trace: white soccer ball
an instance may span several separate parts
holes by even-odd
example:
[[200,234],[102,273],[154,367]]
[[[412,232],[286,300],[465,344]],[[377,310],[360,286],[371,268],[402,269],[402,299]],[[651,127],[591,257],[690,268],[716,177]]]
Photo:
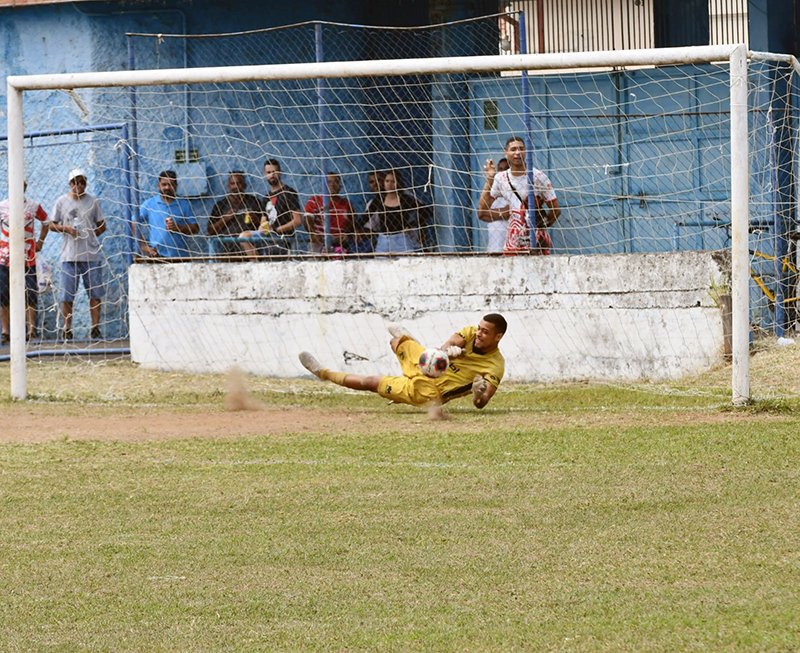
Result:
[[423,375],[432,378],[437,378],[441,376],[447,371],[450,362],[448,356],[443,350],[436,348],[430,348],[423,351],[419,359],[419,367]]

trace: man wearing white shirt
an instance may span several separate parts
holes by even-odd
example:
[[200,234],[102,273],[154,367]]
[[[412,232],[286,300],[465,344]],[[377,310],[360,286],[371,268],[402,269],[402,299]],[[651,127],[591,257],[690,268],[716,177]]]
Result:
[[480,207],[490,207],[494,199],[503,197],[509,204],[510,215],[506,240],[503,250],[506,255],[529,253],[549,254],[550,241],[545,229],[555,223],[561,212],[556,195],[551,182],[545,173],[535,168],[531,170],[535,203],[534,209],[536,218],[536,242],[531,244],[529,222],[528,191],[529,178],[525,160],[525,147],[523,139],[513,135],[505,144],[505,154],[509,164],[509,169],[498,173],[492,159],[488,159],[484,168],[487,180],[481,195]]
[[82,169],[74,169],[69,174],[70,193],[57,198],[52,214],[50,230],[62,233],[61,266],[61,304],[63,323],[62,340],[72,340],[71,325],[74,299],[81,279],[89,298],[89,305],[92,324],[91,339],[101,339],[100,324],[101,301],[104,294],[100,256],[99,236],[106,230],[104,215],[97,199],[86,191],[87,175]]

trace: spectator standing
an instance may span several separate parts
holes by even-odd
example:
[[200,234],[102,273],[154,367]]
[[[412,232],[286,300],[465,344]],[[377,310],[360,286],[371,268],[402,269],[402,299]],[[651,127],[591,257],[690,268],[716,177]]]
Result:
[[[487,247],[487,253],[502,253],[506,240],[510,213],[509,202],[502,196],[495,199],[489,204],[490,197],[485,197],[482,192],[480,200],[478,214],[479,219],[487,223],[488,240]],[[497,166],[497,173],[505,171],[509,168],[508,160],[504,157],[499,160]]]
[[325,210],[330,214],[330,233],[334,247],[346,252],[347,240],[353,232],[352,226],[354,213],[350,202],[340,195],[342,186],[339,174],[329,173],[327,177],[328,197],[328,204],[326,208],[321,195],[312,196],[305,205],[306,226],[310,235],[309,252],[316,253],[323,253],[325,245]]
[[380,197],[383,187],[383,172],[373,171],[368,174],[367,180],[369,188],[372,194],[367,201],[364,213],[354,226],[354,235],[351,250],[357,253],[371,253],[374,249],[374,234],[379,231],[380,219],[379,215]]
[[[244,173],[240,171],[233,171],[229,173],[228,184],[228,194],[221,200],[215,204],[212,210],[207,231],[210,236],[239,236],[243,231],[255,229],[261,223],[263,208],[259,200],[254,196],[245,193],[247,185]],[[230,256],[240,256],[243,252],[243,248],[237,243],[218,243],[218,249]]]
[[[267,254],[288,254],[290,247],[287,239],[293,236],[297,227],[302,223],[302,215],[300,209],[299,197],[297,191],[282,181],[282,170],[279,161],[275,159],[266,159],[264,166],[264,175],[269,185],[270,189],[263,203],[263,211],[261,221],[256,231],[244,231],[239,235],[243,238],[257,238],[265,242],[265,246],[260,248]],[[258,252],[255,244],[242,241],[241,245],[247,259],[253,260]]]
[[373,171],[368,176],[368,185],[372,195],[366,203],[365,216],[365,226],[370,232],[375,233],[379,231],[380,227],[380,214],[381,196],[383,192],[383,185],[385,174],[379,171]]
[[511,255],[526,253],[549,254],[551,243],[546,231],[558,218],[561,212],[553,186],[546,174],[534,167],[531,171],[536,206],[533,207],[536,224],[535,243],[531,243],[529,223],[528,191],[529,185],[525,159],[525,147],[523,139],[513,135],[505,144],[505,154],[509,164],[509,170],[498,173],[492,159],[488,159],[484,168],[487,180],[481,195],[481,204],[491,205],[493,199],[502,197],[509,202],[510,216],[506,241],[504,247],[504,254]]
[[400,173],[395,170],[390,170],[385,175],[383,183],[384,191],[377,209],[379,221],[379,233],[374,251],[379,254],[386,254],[419,251],[421,241],[418,203],[413,196],[403,191],[403,182]]
[[73,169],[69,174],[70,193],[57,198],[52,214],[51,229],[62,234],[61,261],[61,308],[63,324],[62,340],[72,340],[72,316],[74,301],[80,278],[89,298],[90,315],[92,324],[91,339],[101,339],[100,323],[101,301],[104,294],[100,256],[99,236],[105,232],[106,226],[104,217],[99,201],[87,192],[87,174],[81,169]]
[[140,206],[139,221],[149,226],[148,243],[141,239],[140,244],[142,254],[147,257],[186,258],[192,253],[185,236],[199,233],[199,226],[187,199],[177,197],[178,182],[176,173],[170,169],[159,173],[157,182],[159,194],[148,199]]
[[[27,339],[31,340],[37,337],[36,320],[38,293],[36,270],[36,253],[40,251],[49,230],[47,214],[40,204],[26,198],[24,204],[25,271]],[[2,326],[2,345],[7,345],[10,339],[9,308],[10,299],[9,246],[9,203],[7,199],[0,202],[0,322]],[[35,223],[36,219],[42,223],[38,240],[35,239]],[[28,188],[25,180],[24,189]]]

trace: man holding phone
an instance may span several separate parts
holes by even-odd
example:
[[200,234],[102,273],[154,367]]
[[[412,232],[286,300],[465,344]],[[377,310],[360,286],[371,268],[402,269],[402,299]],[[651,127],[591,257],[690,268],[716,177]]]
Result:
[[158,180],[159,195],[150,198],[140,206],[139,221],[149,225],[149,236],[147,242],[140,237],[141,253],[147,257],[173,258],[177,259],[190,257],[193,253],[185,236],[199,233],[199,226],[187,199],[177,197],[178,182],[176,173],[170,169],[159,173]]

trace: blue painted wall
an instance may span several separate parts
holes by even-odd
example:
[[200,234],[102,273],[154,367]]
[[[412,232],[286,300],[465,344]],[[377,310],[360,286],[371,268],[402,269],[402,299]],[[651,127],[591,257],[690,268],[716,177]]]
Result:
[[[678,222],[730,221],[728,74],[726,67],[698,66],[568,75],[531,78],[535,166],[547,172],[556,189],[564,212],[553,236],[555,249],[564,253],[667,251],[678,249],[709,249],[727,247],[727,231],[695,226],[675,227]],[[504,140],[511,133],[523,134],[519,76],[473,83],[470,139],[473,150],[471,170],[478,171],[487,157],[501,158]],[[773,160],[780,148],[768,121],[776,119],[768,109],[775,99],[770,92],[771,66],[761,66],[757,76],[752,72],[751,113],[751,221],[761,224],[774,216]],[[485,100],[497,101],[500,115],[498,130],[486,130],[482,114]],[[477,203],[479,188],[474,186],[473,203]]]
[[[202,1],[151,7],[137,3],[77,3],[0,9],[0,43],[3,75],[92,71],[127,69],[129,60],[127,32],[190,34],[214,33],[271,27],[315,19],[359,24],[416,25],[427,23],[427,2],[418,0],[353,1],[345,0],[311,0],[301,3],[253,3],[244,9],[241,3]],[[223,193],[227,170],[241,167],[250,172],[254,192],[266,190],[260,171],[265,156],[281,156],[283,140],[293,141],[291,156],[303,165],[291,166],[286,180],[308,194],[319,188],[314,84],[306,86],[310,103],[305,126],[292,135],[284,134],[285,117],[274,120],[273,138],[235,127],[248,107],[238,107],[210,93],[200,100],[215,103],[214,112],[187,116],[177,104],[184,104],[184,90],[175,93],[175,107],[163,106],[160,112],[165,124],[157,131],[142,129],[141,200],[153,193],[157,171],[173,166],[174,150],[184,148],[187,123],[193,131],[189,145],[200,149],[211,182],[209,197],[192,201],[198,215],[206,215],[217,196]],[[67,171],[76,165],[86,168],[91,176],[89,191],[100,197],[110,226],[103,240],[109,286],[105,305],[106,336],[126,335],[126,276],[129,226],[124,219],[131,207],[126,206],[121,159],[122,151],[119,132],[110,132],[100,137],[75,136],[29,140],[26,152],[26,173],[29,183],[28,196],[41,202],[49,212],[58,196],[68,191]],[[75,102],[62,93],[26,93],[25,116],[27,132],[130,120],[127,95],[117,90],[79,90]],[[234,50],[193,49],[178,42],[165,41],[137,62],[137,67],[171,67],[308,60],[314,60],[313,30],[304,44],[306,56],[298,56],[296,31],[262,49]],[[371,165],[352,150],[367,151],[363,143],[342,144],[342,132],[332,129],[328,135],[335,168],[352,175],[351,189],[361,190],[363,171]],[[326,42],[326,59],[370,57],[369,49],[350,34],[347,39],[331,37]],[[50,235],[41,256],[57,271],[61,236]],[[76,300],[76,333],[89,329],[84,296]],[[6,186],[5,142],[0,140],[0,185]],[[0,87],[0,135],[5,133],[5,84]],[[52,328],[54,297],[47,297],[48,323]],[[220,132],[226,137],[224,151],[235,151],[235,155],[219,153]],[[260,142],[262,147],[243,147],[243,141]],[[204,250],[204,243],[197,238],[196,250]],[[100,106],[111,106],[111,110],[99,111]],[[362,140],[372,136],[367,129]],[[358,112],[348,117],[359,119]]]
[[[614,253],[721,247],[723,234],[692,228],[681,229],[676,240],[675,223],[680,220],[698,221],[727,215],[728,185],[727,70],[700,68],[591,73],[531,78],[534,165],[547,173],[556,188],[563,214],[553,235],[555,251],[565,253]],[[514,77],[473,85],[472,169],[476,171],[486,158],[500,159],[504,140],[509,133],[525,134],[519,107],[520,78]],[[481,107],[486,99],[498,101],[501,119],[497,132],[484,130]],[[699,240],[690,235],[703,232]]]
[[[551,176],[565,211],[553,241],[557,252],[592,253],[725,247],[725,231],[689,226],[675,229],[676,216],[693,223],[727,216],[726,70],[674,70],[533,77],[534,162]],[[435,203],[439,248],[445,251],[483,249],[483,230],[474,213],[485,157],[499,158],[506,135],[524,132],[518,77],[465,79],[450,76],[437,79],[335,81],[327,84],[328,120],[324,133],[330,167],[343,175],[346,192],[358,211],[364,206],[366,170],[401,166],[421,199]],[[226,86],[137,91],[140,201],[155,192],[155,175],[164,168],[175,167],[175,151],[195,147],[210,185],[205,196],[191,201],[198,215],[208,215],[213,201],[223,194],[228,170],[245,169],[252,190],[261,194],[267,189],[259,171],[265,157],[282,159],[287,181],[306,198],[319,190],[322,184],[316,85],[312,82],[240,85],[235,96]],[[416,25],[428,22],[428,3],[416,0],[306,2],[288,5],[221,3],[201,0],[190,5],[128,9],[119,4],[77,3],[0,10],[0,33],[6,74],[125,69],[129,64],[127,32],[196,34],[254,29],[315,19],[357,23]],[[79,164],[94,172],[90,190],[101,197],[112,226],[104,240],[109,272],[117,279],[109,297],[110,335],[125,335],[126,203],[121,158],[126,150],[120,136],[109,132],[100,148],[86,137],[61,138],[56,149],[46,139],[31,143],[28,159],[29,195],[50,208],[56,197],[66,191],[66,171]],[[268,38],[244,37],[217,41],[133,39],[136,68],[314,61],[314,27],[308,26],[271,33]],[[492,52],[496,42],[490,26],[463,26],[444,33],[405,36],[325,26],[322,33],[325,60],[483,54]],[[130,97],[124,89],[77,91],[80,102],[62,93],[34,93],[26,97],[26,130],[130,121]],[[447,20],[470,16],[468,3],[431,3],[431,10]],[[483,110],[485,100],[497,100],[500,121],[497,132],[484,129]],[[45,257],[57,262],[59,236],[53,235],[46,246]],[[759,202],[754,219],[775,213],[769,201]],[[756,193],[773,182],[765,177],[757,185]],[[194,245],[199,252],[206,246],[200,237]],[[641,118],[653,114],[670,114],[663,118]]]

